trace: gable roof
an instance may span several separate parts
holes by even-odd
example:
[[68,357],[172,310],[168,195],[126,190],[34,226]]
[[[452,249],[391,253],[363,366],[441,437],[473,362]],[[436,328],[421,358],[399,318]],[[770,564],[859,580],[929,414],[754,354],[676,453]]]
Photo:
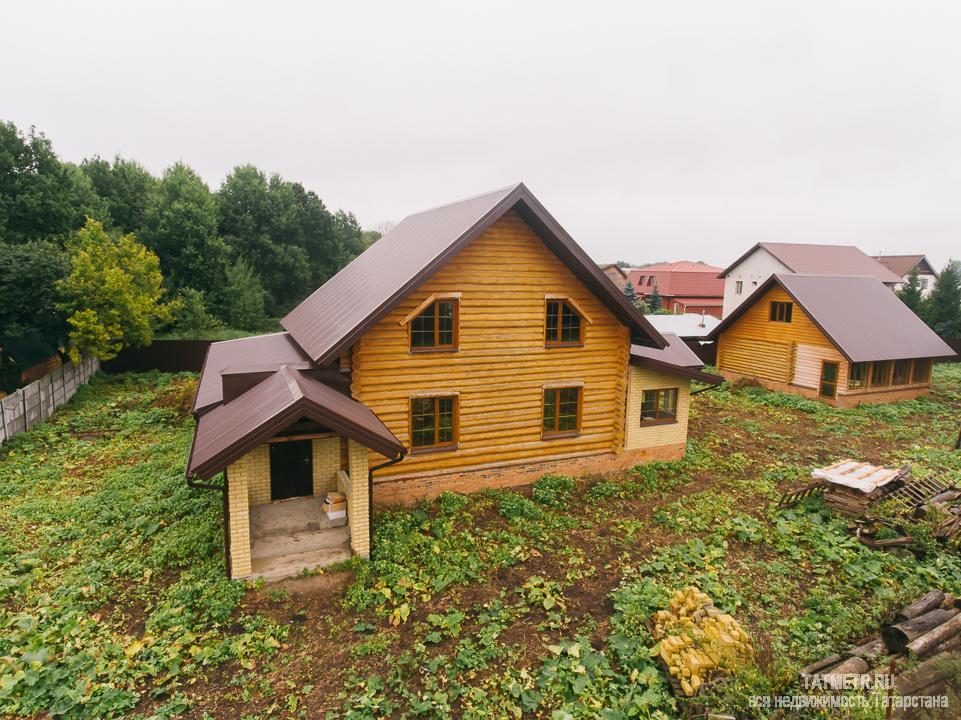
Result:
[[198,417],[186,472],[204,479],[212,477],[255,447],[305,416],[329,429],[339,432],[388,457],[396,457],[404,454],[407,450],[368,407],[287,365],[282,365],[279,369],[232,401],[221,405]]
[[281,322],[296,343],[319,365],[329,364],[430,276],[512,208],[524,219],[547,246],[631,331],[633,342],[661,347],[665,344],[662,338],[522,183],[408,216],[290,312]]
[[657,263],[632,269],[640,271],[694,272],[717,273],[721,271],[720,267],[709,265],[700,261],[689,261],[684,260],[680,261]]
[[717,277],[723,277],[759,248],[763,249],[772,255],[793,273],[815,275],[856,276],[867,276],[876,278],[883,283],[898,283],[901,277],[856,247],[848,245],[833,245],[761,242],[755,245],[720,273]]
[[735,322],[769,290],[777,284],[801,307],[824,334],[850,362],[954,356],[954,351],[905,305],[894,293],[875,278],[860,276],[853,277],[788,274],[775,274],[761,285],[710,333],[709,338],[715,339]]
[[876,260],[887,267],[893,272],[903,278],[909,274],[913,268],[918,267],[919,273],[932,275],[937,278],[939,274],[922,253],[918,255],[880,255],[875,257]]
[[603,272],[613,269],[626,279],[627,277],[627,273],[625,269],[615,263],[610,263],[606,264],[600,264],[599,267]]
[[661,349],[632,345],[630,352],[630,363],[648,367],[714,384],[719,384],[723,381],[722,377],[703,372],[704,363],[683,340],[673,333],[661,333],[668,344],[665,348]]
[[[723,298],[724,283],[718,277],[719,268],[698,262],[681,261],[669,263],[661,263],[631,270],[629,274],[629,280],[641,294],[649,294],[653,289],[653,285],[649,285],[646,279],[653,276],[657,285],[659,294],[672,297]],[[640,278],[645,278],[644,283],[640,282]]]

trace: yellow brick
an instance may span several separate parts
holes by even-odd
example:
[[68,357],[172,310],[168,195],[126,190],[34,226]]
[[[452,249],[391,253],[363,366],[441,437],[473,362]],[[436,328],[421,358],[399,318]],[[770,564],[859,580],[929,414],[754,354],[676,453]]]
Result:
[[[690,381],[682,377],[631,365],[629,378],[625,440],[625,451],[686,443],[687,431],[690,398]],[[640,422],[641,409],[644,390],[678,388],[676,423],[642,426]]]
[[366,447],[350,439],[348,445],[350,492],[348,499],[348,522],[350,530],[351,546],[356,554],[363,557],[370,556],[368,504],[369,500],[368,489],[368,452]]

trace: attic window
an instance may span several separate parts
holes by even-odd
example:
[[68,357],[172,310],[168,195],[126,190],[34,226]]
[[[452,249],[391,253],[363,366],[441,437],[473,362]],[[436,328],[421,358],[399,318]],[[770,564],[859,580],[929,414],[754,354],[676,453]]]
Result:
[[458,348],[459,295],[432,295],[401,321],[401,324],[408,324],[409,348],[411,352],[451,351]]
[[582,345],[584,336],[584,319],[576,309],[571,301],[558,299],[547,299],[546,304],[545,333],[545,344],[549,347]]
[[789,302],[784,302],[772,301],[770,304],[770,314],[769,318],[771,322],[791,323],[792,317],[793,303]]

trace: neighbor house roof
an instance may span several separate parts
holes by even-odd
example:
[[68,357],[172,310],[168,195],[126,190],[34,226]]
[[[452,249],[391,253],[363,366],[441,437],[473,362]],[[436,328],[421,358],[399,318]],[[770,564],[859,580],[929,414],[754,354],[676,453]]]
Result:
[[698,313],[681,313],[683,314],[659,315],[649,315],[645,316],[654,327],[665,337],[669,333],[675,334],[681,338],[702,338],[706,336],[720,323],[720,319],[710,315]]
[[372,411],[361,403],[287,365],[281,365],[278,369],[236,398],[198,417],[187,469],[188,474],[206,479],[221,471],[255,447],[302,418],[309,418],[323,427],[340,433],[388,457],[394,458],[405,454],[405,448]]
[[282,321],[283,326],[311,358],[320,365],[328,365],[354,343],[366,330],[379,321],[410,293],[508,211],[515,210],[532,228],[546,245],[631,331],[633,342],[661,347],[664,343],[659,335],[522,183],[412,215],[407,217],[290,312]]
[[668,263],[661,263],[631,270],[629,274],[629,279],[640,293],[647,294],[653,291],[653,285],[648,282],[647,278],[653,277],[660,295],[672,297],[683,296],[687,298],[723,298],[724,281],[717,279],[720,268],[699,262],[679,261]]
[[904,277],[908,275],[913,268],[917,267],[919,273],[932,275],[936,277],[940,276],[923,254],[918,255],[884,255],[876,256],[875,259],[900,277]]
[[715,339],[735,322],[769,290],[776,285],[780,286],[804,311],[825,335],[850,362],[857,362],[932,357],[950,357],[956,353],[907,307],[894,293],[875,278],[860,276],[855,277],[788,274],[775,274],[759,287],[714,329],[709,337]]
[[624,277],[626,280],[627,276],[625,269],[615,263],[610,263],[608,264],[600,264],[599,267],[602,271],[614,270]]
[[665,371],[672,374],[676,374],[714,384],[720,384],[724,378],[701,371],[705,364],[675,333],[662,333],[663,338],[669,343],[666,347],[661,349],[635,345],[631,345],[630,358],[631,363]]
[[793,273],[815,275],[860,276],[873,277],[884,283],[896,283],[900,281],[900,275],[896,275],[889,269],[854,246],[846,245],[829,245],[794,243],[780,243],[762,242],[756,244],[729,266],[719,273],[718,277],[723,277],[759,248],[766,250]]

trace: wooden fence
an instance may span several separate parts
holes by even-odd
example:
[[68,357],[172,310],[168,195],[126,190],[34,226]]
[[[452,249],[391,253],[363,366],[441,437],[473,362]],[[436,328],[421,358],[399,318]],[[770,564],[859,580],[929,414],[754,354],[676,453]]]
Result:
[[99,360],[86,358],[78,364],[66,363],[39,379],[0,399],[0,444],[29,429],[52,416],[56,409],[64,405],[89,378],[99,370]]

